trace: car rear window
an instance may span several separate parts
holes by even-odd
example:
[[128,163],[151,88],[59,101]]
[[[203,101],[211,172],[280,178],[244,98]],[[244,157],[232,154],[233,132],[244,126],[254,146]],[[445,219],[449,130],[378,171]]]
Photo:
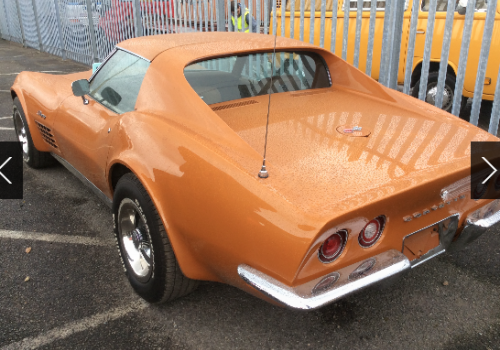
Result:
[[[277,93],[331,87],[331,82],[328,70],[323,60],[319,55],[309,52],[276,52],[274,68],[275,73],[271,74],[273,52],[266,52],[256,54],[224,57],[202,61],[187,66],[184,70],[185,77],[198,95],[208,104],[212,104],[245,98],[273,93]],[[273,78],[271,87],[271,75]]]

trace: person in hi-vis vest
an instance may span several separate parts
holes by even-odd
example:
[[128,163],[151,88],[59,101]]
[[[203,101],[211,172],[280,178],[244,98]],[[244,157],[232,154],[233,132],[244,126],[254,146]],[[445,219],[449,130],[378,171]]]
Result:
[[[257,28],[257,22],[254,17],[250,15],[249,10],[244,8],[242,12],[242,4],[235,2],[231,2],[231,19],[229,31],[235,31],[235,27],[237,32],[250,32],[250,18],[251,20],[252,26],[251,32],[258,33]],[[237,20],[235,17],[235,9],[237,9]]]

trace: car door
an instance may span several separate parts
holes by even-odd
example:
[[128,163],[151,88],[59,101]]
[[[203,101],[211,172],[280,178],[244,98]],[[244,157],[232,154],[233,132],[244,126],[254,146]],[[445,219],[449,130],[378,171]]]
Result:
[[63,158],[98,188],[105,193],[108,186],[105,176],[105,170],[109,146],[116,125],[122,115],[134,109],[141,84],[150,62],[131,53],[118,49],[100,68],[90,81],[90,88],[88,104],[84,103],[81,97],[70,97],[65,100],[60,108],[61,112],[54,123],[54,130]]

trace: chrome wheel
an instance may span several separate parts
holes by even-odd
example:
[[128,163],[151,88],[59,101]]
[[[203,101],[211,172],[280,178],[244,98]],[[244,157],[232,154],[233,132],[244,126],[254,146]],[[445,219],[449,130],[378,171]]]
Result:
[[151,277],[153,270],[153,255],[152,244],[149,229],[144,216],[136,203],[128,198],[124,198],[121,203],[118,212],[118,218],[117,218],[119,238],[125,256],[123,258],[127,261],[130,268],[140,282],[147,282]]
[[[453,91],[451,87],[445,84],[443,95],[443,98],[442,109],[447,111],[452,109],[451,108],[453,103],[453,95],[454,95]],[[425,101],[430,104],[435,105],[435,103],[437,92],[437,83],[438,82],[428,83],[428,87]]]
[[23,152],[25,156],[28,156],[29,148],[28,139],[25,126],[21,116],[19,110],[15,109],[14,112],[14,122],[16,134],[18,139],[22,146]]

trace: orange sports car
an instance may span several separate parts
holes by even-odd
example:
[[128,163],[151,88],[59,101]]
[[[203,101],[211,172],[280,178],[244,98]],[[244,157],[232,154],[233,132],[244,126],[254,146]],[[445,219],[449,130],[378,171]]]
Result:
[[194,290],[200,280],[225,282],[271,302],[297,309],[315,309],[369,286],[390,280],[437,255],[464,246],[500,220],[499,200],[471,199],[470,172],[471,141],[499,141],[495,137],[470,124],[414,98],[386,88],[331,53],[316,46],[294,40],[263,35],[231,33],[192,33],[137,38],[121,42],[97,70],[61,76],[29,72],[20,73],[11,89],[15,127],[27,165],[38,169],[58,160],[92,188],[112,209],[117,243],[128,279],[138,294],[149,302],[157,303],[180,297]]

